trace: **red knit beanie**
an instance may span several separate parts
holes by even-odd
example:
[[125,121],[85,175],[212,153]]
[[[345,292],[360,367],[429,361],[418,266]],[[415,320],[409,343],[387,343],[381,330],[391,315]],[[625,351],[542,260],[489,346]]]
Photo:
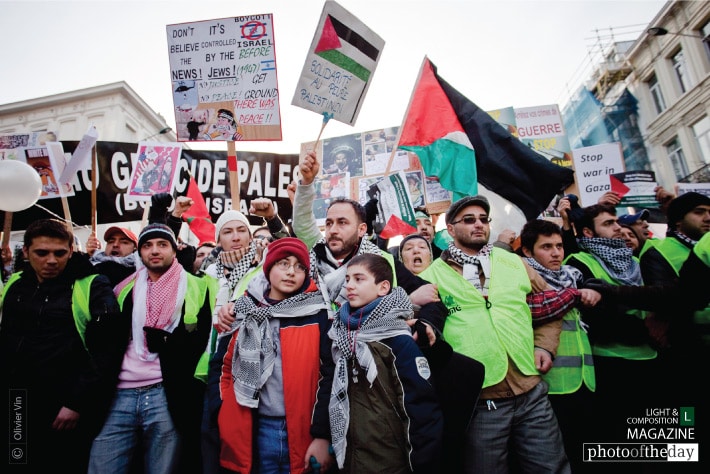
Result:
[[309,252],[304,242],[297,238],[290,237],[286,237],[275,240],[268,245],[265,260],[263,266],[264,273],[268,277],[271,269],[275,263],[290,256],[295,256],[300,264],[304,266],[310,273],[310,261]]

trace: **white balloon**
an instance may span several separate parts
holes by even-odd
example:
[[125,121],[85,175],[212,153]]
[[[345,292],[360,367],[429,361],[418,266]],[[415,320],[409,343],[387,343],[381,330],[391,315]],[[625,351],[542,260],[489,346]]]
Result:
[[8,212],[16,212],[24,210],[30,207],[36,203],[42,191],[42,184],[40,176],[35,169],[23,162],[12,160],[0,160],[0,210]]

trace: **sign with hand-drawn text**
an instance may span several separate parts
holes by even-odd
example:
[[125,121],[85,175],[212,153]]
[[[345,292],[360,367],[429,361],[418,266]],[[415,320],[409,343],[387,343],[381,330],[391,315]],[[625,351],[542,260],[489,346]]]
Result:
[[258,14],[188,23],[168,25],[167,30],[170,70],[178,141],[193,141],[282,140],[277,79],[273,22],[273,14]]
[[385,41],[349,12],[334,1],[328,0],[325,4],[291,104],[306,109],[350,125],[354,125],[384,46]]
[[620,143],[610,143],[574,149],[572,152],[575,170],[576,180],[579,190],[581,205],[584,207],[594,205],[605,192],[611,191],[610,176],[625,171],[622,149]]

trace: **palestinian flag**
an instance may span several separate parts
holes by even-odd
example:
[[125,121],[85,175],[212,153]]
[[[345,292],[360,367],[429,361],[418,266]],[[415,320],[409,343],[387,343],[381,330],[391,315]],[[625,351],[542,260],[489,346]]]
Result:
[[435,66],[425,58],[404,123],[398,147],[417,153],[427,176],[437,176],[442,186],[452,192],[454,201],[465,195],[477,195],[479,184],[518,208],[527,220],[535,219],[544,211],[556,195],[574,182],[573,170],[552,163],[531,149],[494,120],[491,116],[461,94],[438,75]]
[[336,18],[331,14],[327,14],[314,52],[319,56],[359,78],[364,82],[368,82],[377,62],[380,53],[379,49],[358,33]]
[[405,119],[399,142],[399,148],[414,152],[418,157],[427,176],[438,178],[441,186],[453,193],[452,200],[454,202],[464,196],[478,194],[477,172],[474,149],[460,122],[456,112],[439,82],[432,64],[425,58]]
[[183,218],[188,223],[190,230],[199,240],[200,244],[215,240],[215,232],[216,228],[209,213],[204,199],[193,176],[190,176],[189,184],[186,195],[193,200],[193,204],[189,210],[183,214]]

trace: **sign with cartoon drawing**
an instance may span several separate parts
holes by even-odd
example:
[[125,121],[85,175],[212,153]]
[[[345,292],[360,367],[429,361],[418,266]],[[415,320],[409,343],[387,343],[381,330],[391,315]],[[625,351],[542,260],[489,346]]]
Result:
[[179,24],[167,25],[170,71],[178,141],[195,141],[282,140],[277,78],[272,14],[259,14]]
[[173,187],[175,175],[182,150],[181,143],[158,143],[140,142],[138,148],[138,152],[131,176],[130,185],[127,198],[142,201],[150,201],[152,195],[160,193],[170,193]]

